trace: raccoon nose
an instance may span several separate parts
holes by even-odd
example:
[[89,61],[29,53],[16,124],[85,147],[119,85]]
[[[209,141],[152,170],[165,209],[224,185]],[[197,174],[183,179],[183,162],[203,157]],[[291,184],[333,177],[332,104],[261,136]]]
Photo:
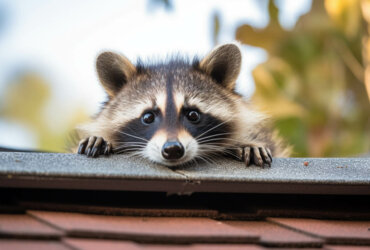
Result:
[[172,160],[180,159],[184,154],[184,148],[182,144],[180,142],[176,141],[167,141],[163,146],[162,150],[162,154],[165,159]]

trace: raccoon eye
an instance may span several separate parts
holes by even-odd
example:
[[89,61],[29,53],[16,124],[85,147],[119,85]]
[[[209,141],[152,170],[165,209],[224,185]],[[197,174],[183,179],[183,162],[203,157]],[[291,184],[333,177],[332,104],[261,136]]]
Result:
[[193,110],[193,111],[188,112],[186,116],[188,120],[192,122],[192,123],[196,123],[200,121],[200,116],[199,112]]
[[155,115],[151,112],[148,112],[144,114],[141,119],[143,120],[141,121],[145,124],[148,124],[153,123],[155,119]]

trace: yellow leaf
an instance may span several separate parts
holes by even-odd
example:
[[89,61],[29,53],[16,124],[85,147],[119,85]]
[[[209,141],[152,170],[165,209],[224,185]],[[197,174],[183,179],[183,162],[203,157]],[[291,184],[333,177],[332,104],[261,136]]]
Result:
[[360,4],[359,0],[325,0],[325,8],[328,14],[336,26],[342,30],[348,37],[353,37],[358,34],[361,23],[361,19]]
[[305,111],[299,104],[288,98],[281,91],[275,81],[271,73],[264,67],[260,65],[253,71],[253,75],[256,83],[256,89],[255,93],[252,98],[254,103],[263,111],[275,117],[286,117],[291,116],[304,117]]

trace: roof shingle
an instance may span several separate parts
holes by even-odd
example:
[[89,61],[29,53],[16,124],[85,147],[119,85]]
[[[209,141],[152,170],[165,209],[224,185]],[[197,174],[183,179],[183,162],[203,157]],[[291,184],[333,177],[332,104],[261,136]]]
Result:
[[275,224],[269,222],[261,221],[227,221],[226,224],[239,228],[243,229],[260,236],[259,243],[265,246],[280,247],[308,247],[306,246],[315,247],[320,247],[323,245],[323,241],[317,238],[312,237],[308,235],[296,232],[294,230],[290,230]]
[[65,245],[58,241],[34,240],[26,240],[4,239],[0,239],[0,249],[5,250],[58,250],[71,250],[71,248]]
[[[370,206],[367,201],[370,190],[370,159],[275,159],[271,169],[247,168],[233,161],[221,160],[217,166],[201,165],[179,169],[171,169],[147,163],[141,160],[129,160],[124,156],[115,156],[110,158],[90,159],[76,155],[64,154],[0,153],[0,249],[53,249],[57,250],[76,249],[92,250],[97,249],[266,249],[276,248],[335,249],[370,249]],[[305,161],[311,161],[307,166],[301,165]]]
[[296,230],[318,237],[325,239],[327,243],[331,243],[352,244],[357,245],[366,244],[370,245],[370,221],[350,221],[328,220],[321,220],[301,218],[269,218],[268,220],[290,228]]
[[[370,165],[370,158],[342,158],[320,159],[291,158],[287,159],[275,157],[271,168],[246,167],[243,163],[226,159],[220,159],[214,164],[204,163],[181,169],[172,169],[148,162],[144,159],[134,158],[124,155],[114,155],[108,158],[91,159],[81,155],[71,154],[0,152],[0,187],[86,189],[140,191],[153,191],[184,194],[189,194],[194,192],[273,193],[324,194],[333,194],[370,195],[370,177],[369,173]],[[304,161],[310,161],[309,167],[304,165]]]
[[28,215],[16,214],[0,214],[0,237],[12,238],[16,238],[20,237],[25,238],[34,238],[38,239],[42,238],[55,239],[60,238],[64,233],[49,226],[48,225],[37,220]]
[[133,239],[138,241],[161,242],[191,243],[202,242],[217,242],[232,243],[239,242],[250,243],[257,242],[258,236],[247,231],[231,227],[221,222],[206,218],[165,217],[140,217],[118,216],[91,215],[87,214],[55,212],[34,211],[28,211],[28,213],[46,222],[66,231],[68,235],[105,238],[110,239]]

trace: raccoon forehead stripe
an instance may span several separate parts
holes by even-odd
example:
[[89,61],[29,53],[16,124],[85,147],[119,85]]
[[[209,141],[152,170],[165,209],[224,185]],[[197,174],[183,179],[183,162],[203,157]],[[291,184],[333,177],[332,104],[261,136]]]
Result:
[[176,125],[178,118],[177,120],[178,115],[175,103],[174,95],[173,90],[173,77],[170,73],[167,78],[166,87],[166,104],[164,116],[165,121],[165,125],[169,132],[174,132]]

